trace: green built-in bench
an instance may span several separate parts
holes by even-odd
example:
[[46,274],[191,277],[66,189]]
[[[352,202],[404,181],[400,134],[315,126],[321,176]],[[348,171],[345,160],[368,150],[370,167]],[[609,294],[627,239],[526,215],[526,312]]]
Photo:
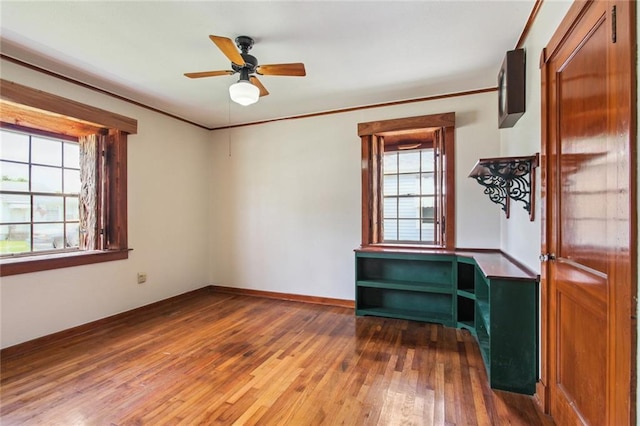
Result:
[[538,276],[515,263],[499,251],[463,251],[375,248],[356,249],[356,315],[370,315],[437,323],[469,330],[477,339],[492,388],[533,395],[537,378],[538,352]]

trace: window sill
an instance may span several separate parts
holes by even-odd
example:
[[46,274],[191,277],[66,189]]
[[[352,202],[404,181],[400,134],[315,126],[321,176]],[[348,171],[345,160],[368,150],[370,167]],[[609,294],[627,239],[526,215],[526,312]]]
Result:
[[14,258],[0,260],[0,277],[50,270],[104,262],[127,259],[130,249],[123,249],[121,250],[96,251],[68,252],[64,253],[43,255]]
[[431,244],[409,243],[396,243],[384,242],[382,243],[376,243],[370,244],[365,247],[391,248],[392,249],[396,248],[403,249],[416,249],[439,250],[447,250],[447,248],[443,246],[439,245]]

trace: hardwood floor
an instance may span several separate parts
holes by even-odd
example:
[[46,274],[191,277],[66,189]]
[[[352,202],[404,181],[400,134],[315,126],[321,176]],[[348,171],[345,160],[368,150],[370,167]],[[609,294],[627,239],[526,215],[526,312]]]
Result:
[[366,424],[395,425],[553,425],[552,420],[539,414],[531,397],[490,390],[476,340],[467,332],[438,325],[370,317],[355,317],[351,309],[217,293],[204,289],[171,302],[120,316],[92,331],[44,341],[34,352],[4,351],[1,364],[0,423],[6,426],[36,424],[63,425],[253,424],[268,425]]

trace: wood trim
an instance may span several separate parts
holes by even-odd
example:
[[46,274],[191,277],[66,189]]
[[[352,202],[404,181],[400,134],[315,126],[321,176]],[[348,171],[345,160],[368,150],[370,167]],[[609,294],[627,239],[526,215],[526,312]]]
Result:
[[385,120],[371,121],[373,122],[358,123],[358,136],[378,134],[389,132],[394,132],[417,129],[451,127],[455,127],[455,112],[444,113]]
[[[546,60],[546,47],[542,52],[540,68],[541,68],[541,141],[540,164],[539,163],[541,185],[540,190],[540,218],[541,240],[541,253],[549,253],[548,243],[550,239],[551,230],[547,223],[547,218],[551,217],[552,209],[547,197],[549,181],[548,176],[548,161],[550,153],[546,150],[549,144],[549,114],[548,101],[546,94],[548,90],[548,66]],[[550,362],[550,355],[548,350],[549,322],[549,288],[548,279],[549,262],[543,262],[541,266],[540,287],[540,340],[539,383],[542,389],[537,389],[540,393],[539,399],[544,413],[550,414],[550,401],[548,389],[546,385],[549,381],[548,366]]]
[[544,0],[536,0],[531,12],[519,39],[514,49],[523,48],[525,40],[528,35],[541,8],[542,4]]
[[548,414],[549,399],[547,386],[543,382],[539,380],[536,384],[536,390],[534,396],[534,400],[536,404],[542,413]]
[[[59,140],[78,143],[79,138],[75,136],[66,135],[51,131],[43,130],[43,128],[36,128],[26,127],[4,121],[0,121],[0,129],[14,130],[18,132],[25,133],[33,135],[42,136]],[[0,103],[0,110],[2,106]]]
[[129,134],[133,134],[137,133],[137,120],[108,111],[104,110],[52,94],[2,79],[0,79],[0,99],[44,111],[52,112],[60,115],[70,117],[95,124],[101,127],[116,128]]
[[117,99],[175,119],[195,126],[207,130],[220,130],[244,127],[263,124],[280,121],[284,121],[308,118],[363,110],[408,104],[478,94],[497,91],[497,87],[492,87],[430,96],[405,100],[380,103],[364,106],[337,109],[335,110],[271,119],[233,125],[216,127],[209,127],[180,117],[105,90],[39,67],[0,53],[0,58],[24,67],[77,85]]
[[0,53],[0,58],[7,61],[32,70],[79,86],[117,99],[134,105],[172,118],[206,130],[212,130],[212,129],[197,123],[144,104],[114,93],[80,81],[42,68],[25,62],[15,58]]
[[[372,156],[371,160],[372,178],[372,188],[382,188],[384,180],[382,173],[382,165],[384,150],[384,138],[373,135],[372,138]],[[383,216],[383,200],[380,191],[375,191],[371,191],[372,198],[370,206],[371,218],[371,237],[372,241],[377,242],[381,241],[383,230],[383,224],[382,220]]]
[[362,216],[361,231],[361,244],[365,246],[372,243],[371,226],[371,216],[370,207],[372,204],[371,198],[372,190],[372,174],[371,170],[372,166],[371,161],[371,157],[372,135],[361,136],[361,212]]
[[350,112],[384,107],[402,105],[411,103],[437,100],[485,93],[497,91],[498,87],[487,88],[446,94],[406,100],[389,102],[357,107],[339,109],[323,112],[313,113],[273,119],[240,124],[235,125],[218,127],[209,129],[210,130],[220,130],[263,124],[273,122],[300,119]]
[[[612,425],[632,424],[636,423],[637,361],[637,326],[635,315],[637,304],[637,258],[637,166],[637,65],[636,2],[624,1],[611,1],[607,3],[610,15],[616,7],[616,40],[611,45],[608,59],[611,75],[611,104],[616,106],[614,115],[616,119],[610,122],[609,134],[614,136],[626,150],[628,161],[628,170],[620,170],[618,179],[626,181],[623,185],[629,187],[629,199],[626,207],[629,222],[628,227],[628,240],[616,250],[615,285],[610,287],[610,297],[613,313],[609,315],[610,326],[609,333],[614,335],[610,342],[609,356],[613,359],[609,371],[614,383],[610,390],[611,416]],[[629,383],[629,386],[619,386],[623,383]]]
[[43,346],[54,342],[58,342],[84,334],[95,332],[124,321],[129,318],[135,318],[150,312],[152,312],[163,306],[169,306],[180,303],[186,300],[200,297],[211,292],[211,286],[204,287],[146,305],[130,310],[94,321],[34,339],[29,341],[17,344],[0,350],[0,359],[5,359],[18,356],[38,350]]
[[124,250],[96,251],[86,252],[82,251],[59,253],[48,255],[29,256],[3,259],[0,265],[0,277],[63,268],[126,259],[128,258],[129,248]]
[[555,55],[558,49],[572,31],[578,21],[579,17],[584,14],[591,3],[591,0],[587,1],[576,1],[572,4],[550,40],[544,49],[544,57],[540,59],[546,63]]
[[210,287],[212,291],[221,293],[237,295],[259,297],[273,299],[299,302],[332,306],[355,309],[355,302],[351,300],[302,295],[248,289],[222,286],[212,285]]
[[121,131],[115,130],[110,130],[107,139],[107,165],[106,169],[107,175],[105,181],[107,186],[106,191],[106,197],[108,201],[106,205],[108,209],[107,213],[105,231],[107,232],[105,249],[111,250],[125,249],[128,247],[127,234],[127,134]]
[[446,197],[442,199],[446,202],[445,207],[445,237],[444,246],[448,248],[453,248],[456,244],[456,232],[455,219],[456,215],[455,204],[456,195],[455,190],[456,186],[455,181],[455,140],[454,136],[455,128],[452,126],[444,128],[445,165],[446,169],[445,178],[445,183],[447,192]]
[[99,133],[103,127],[99,125],[49,112],[21,105],[0,99],[0,120],[3,126],[13,126],[23,129],[27,129],[28,132],[33,133],[41,131],[40,129],[47,129],[58,138],[62,136],[76,140],[79,137]]
[[24,67],[71,83],[146,109],[172,118],[195,126],[207,130],[220,130],[244,127],[269,123],[274,122],[308,118],[363,110],[408,104],[412,103],[429,101],[498,91],[497,87],[492,87],[423,97],[405,100],[380,103],[370,105],[346,108],[307,114],[303,114],[292,116],[258,121],[218,127],[208,127],[155,108],[91,85],[36,66],[6,55],[0,53],[0,58]]

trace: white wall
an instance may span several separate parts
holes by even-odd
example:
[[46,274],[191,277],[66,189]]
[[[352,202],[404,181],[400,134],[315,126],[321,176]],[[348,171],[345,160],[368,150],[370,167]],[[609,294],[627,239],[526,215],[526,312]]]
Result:
[[[1,344],[3,348],[147,304],[208,285],[208,249],[209,205],[207,197],[211,173],[209,160],[210,137],[208,131],[27,69],[3,60],[1,72],[2,78],[118,113],[138,120],[138,134],[128,137],[128,202],[129,246],[134,249],[126,260],[6,277],[1,278],[0,289]],[[136,275],[139,271],[148,273],[148,282],[142,285],[137,284]]]
[[478,158],[499,155],[499,139],[495,115],[497,92],[481,94],[286,121],[213,132],[211,155],[213,174],[211,201],[212,235],[211,282],[217,285],[350,300],[354,299],[354,249],[358,247],[361,239],[361,180],[360,139],[357,135],[357,123],[370,121],[439,113],[452,111],[456,113],[456,243],[457,247],[500,248],[499,210],[483,193],[483,188],[467,176]]
[[[499,129],[502,156],[526,156],[541,152],[541,77],[539,65],[540,55],[571,5],[572,1],[544,1],[524,44],[526,58],[526,102],[525,113],[511,129]],[[501,217],[502,240],[501,249],[536,272],[540,273],[540,263],[538,259],[540,252],[541,236],[540,207],[540,167],[536,171],[535,220],[531,222],[527,212],[522,208],[523,204],[519,202],[512,202],[510,218]],[[499,68],[499,63],[496,69],[496,76]]]

